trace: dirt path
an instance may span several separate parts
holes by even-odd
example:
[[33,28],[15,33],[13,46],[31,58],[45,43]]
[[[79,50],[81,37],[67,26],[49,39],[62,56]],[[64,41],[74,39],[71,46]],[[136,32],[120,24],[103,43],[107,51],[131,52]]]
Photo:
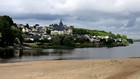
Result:
[[30,62],[14,63],[4,64],[0,64],[0,79],[140,79],[140,59],[121,59],[119,60],[65,60],[59,61],[61,60],[55,61],[36,61]]

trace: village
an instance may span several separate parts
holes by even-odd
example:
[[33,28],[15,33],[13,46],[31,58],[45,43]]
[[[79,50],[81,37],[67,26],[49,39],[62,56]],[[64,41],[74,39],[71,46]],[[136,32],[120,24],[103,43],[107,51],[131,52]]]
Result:
[[[17,24],[17,27],[20,28],[21,32],[22,31],[24,39],[26,43],[31,43],[38,39],[39,40],[47,39],[48,40],[52,40],[54,36],[60,35],[65,36],[75,36],[75,35],[80,38],[82,37],[89,40],[89,42],[94,42],[99,43],[104,39],[106,41],[110,40],[108,39],[112,39],[115,40],[113,41],[119,43],[117,44],[122,44],[122,40],[123,39],[119,38],[114,39],[112,37],[108,36],[99,36],[95,35],[97,36],[93,35],[95,36],[88,34],[74,34],[73,31],[74,27],[69,27],[63,24],[62,20],[60,20],[59,24],[53,25],[53,24],[47,27],[48,26],[41,26],[38,24],[33,25],[35,26],[30,26],[27,24],[25,25],[21,24]],[[75,40],[77,39],[75,38],[74,38]]]
[[[41,39],[39,40],[47,38],[49,40],[53,39],[51,37],[51,36],[58,35],[72,35],[72,28],[66,27],[65,28],[62,22],[62,20],[61,20],[58,26],[54,27],[52,26],[46,27],[48,26],[41,26],[38,24],[33,25],[35,26],[29,26],[21,24],[17,24],[18,28],[20,28],[23,34],[24,39],[27,40],[34,41],[34,39]],[[51,31],[49,32],[51,33],[47,33],[47,30]]]
[[1,18],[0,43],[1,47],[11,46],[17,48],[15,47],[19,47],[21,48],[27,46],[31,48],[69,48],[94,47],[107,47],[122,46],[126,46],[130,44],[128,43],[133,43],[133,41],[132,39],[128,39],[127,36],[118,34],[113,34],[111,31],[109,32],[102,30],[91,29],[83,28],[79,28],[76,26],[68,26],[65,24],[63,24],[63,22],[60,18],[60,22],[59,20],[58,23],[47,25],[49,26],[42,26],[38,24],[30,25],[28,23],[24,25],[25,24],[20,24],[14,23],[11,17],[7,16],[1,16],[0,20]]

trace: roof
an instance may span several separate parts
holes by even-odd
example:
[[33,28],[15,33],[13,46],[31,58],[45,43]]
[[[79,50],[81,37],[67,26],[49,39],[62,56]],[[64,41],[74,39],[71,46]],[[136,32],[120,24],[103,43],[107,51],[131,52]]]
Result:
[[62,31],[66,29],[64,27],[56,26],[58,27],[54,27],[53,30],[57,30]]
[[61,19],[59,25],[53,28],[53,30],[56,30],[61,31],[66,30],[66,29],[63,24],[62,20]]

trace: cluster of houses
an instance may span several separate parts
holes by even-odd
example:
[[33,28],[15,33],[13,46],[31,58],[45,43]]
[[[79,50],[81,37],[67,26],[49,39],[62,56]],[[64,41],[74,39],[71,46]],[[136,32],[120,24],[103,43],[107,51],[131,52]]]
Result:
[[[39,40],[44,39],[45,39],[45,38],[49,40],[53,39],[52,38],[52,36],[57,35],[73,35],[73,31],[72,28],[68,27],[65,27],[65,26],[62,21],[61,19],[59,25],[54,27],[55,26],[48,26],[50,27],[45,26],[41,26],[38,24],[33,25],[35,26],[29,26],[21,24],[17,24],[17,25],[21,30],[23,32],[23,36],[25,40],[35,41],[33,40],[37,39],[41,39]],[[84,35],[84,37],[89,39],[91,43],[92,42],[98,42],[102,39],[105,39],[106,41],[111,37],[107,36],[96,36],[88,35]],[[121,39],[119,38],[118,39],[114,39],[117,43],[117,41],[121,42]],[[50,30],[50,33],[47,33],[47,30]]]
[[[49,40],[53,39],[51,37],[51,36],[56,35],[72,35],[73,34],[72,31],[73,33],[72,28],[68,27],[65,27],[63,24],[62,20],[61,19],[59,25],[55,27],[50,27],[52,26],[49,27],[45,26],[41,26],[38,24],[33,25],[35,26],[29,26],[21,24],[17,24],[17,25],[21,30],[23,32],[23,36],[25,40],[29,40],[32,41],[36,39],[41,39],[39,40],[46,38]],[[50,34],[49,34],[45,31],[50,30]]]
[[101,38],[102,39],[105,39],[107,41],[109,38],[109,36],[94,36],[86,35],[84,36],[90,40],[90,42],[95,42],[93,41],[98,42],[99,42]]
[[120,38],[115,39],[111,37],[107,36],[97,36],[87,35],[83,35],[91,41],[89,42],[100,42],[103,38],[106,42],[110,39],[114,40],[112,41],[119,43],[117,44],[122,44],[122,39]]

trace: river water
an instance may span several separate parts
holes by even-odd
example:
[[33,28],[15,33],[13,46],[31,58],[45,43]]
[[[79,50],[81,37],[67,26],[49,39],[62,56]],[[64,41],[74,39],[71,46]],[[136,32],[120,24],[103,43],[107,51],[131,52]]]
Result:
[[13,57],[5,59],[0,59],[0,62],[3,63],[19,62],[30,61],[47,60],[78,60],[95,59],[110,59],[123,58],[140,57],[140,43],[136,43],[132,44],[128,45],[130,46],[119,47],[115,47],[109,48],[105,47],[99,48],[83,48],[67,49],[39,49],[33,50],[35,49],[31,50],[15,50],[14,55]]

